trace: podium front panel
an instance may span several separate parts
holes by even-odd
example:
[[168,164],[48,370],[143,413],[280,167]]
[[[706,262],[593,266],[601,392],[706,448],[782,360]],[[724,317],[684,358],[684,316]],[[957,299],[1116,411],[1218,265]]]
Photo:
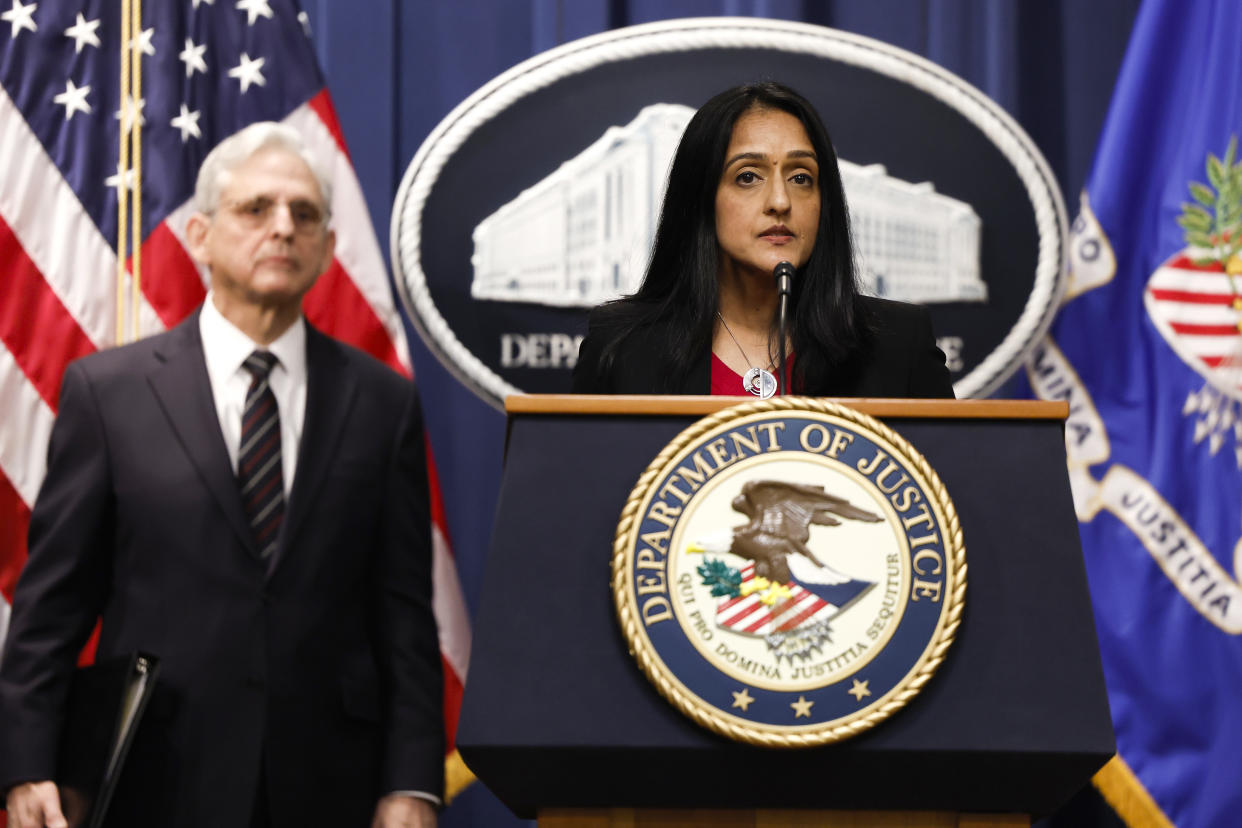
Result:
[[459,749],[473,771],[515,812],[530,817],[538,807],[769,807],[1049,812],[1068,799],[1115,750],[1066,468],[1060,420],[884,417],[938,472],[958,510],[965,538],[968,568],[965,618],[946,661],[909,705],[873,729],[844,742],[813,749],[767,749],[732,742],[698,727],[659,696],[631,658],[615,617],[610,566],[618,517],[639,475],[668,442],[698,418],[692,416],[523,414],[511,418],[506,464],[480,603],[458,736]]

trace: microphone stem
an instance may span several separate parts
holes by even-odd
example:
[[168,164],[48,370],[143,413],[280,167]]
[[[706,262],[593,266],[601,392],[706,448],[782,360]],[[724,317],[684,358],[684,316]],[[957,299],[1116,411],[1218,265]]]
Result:
[[780,292],[778,319],[778,343],[779,371],[780,381],[779,394],[783,396],[788,393],[788,369],[786,357],[786,343],[788,290]]
[[790,262],[782,261],[774,269],[773,275],[775,279],[779,297],[778,326],[779,343],[778,348],[779,364],[778,368],[779,384],[779,393],[786,396],[789,391],[789,376],[786,355],[787,327],[787,313],[789,296],[791,292],[795,268]]

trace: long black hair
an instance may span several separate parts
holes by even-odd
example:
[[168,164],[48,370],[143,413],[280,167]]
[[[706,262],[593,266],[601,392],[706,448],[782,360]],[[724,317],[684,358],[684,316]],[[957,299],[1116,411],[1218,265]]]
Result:
[[658,346],[672,361],[672,370],[661,377],[669,392],[681,384],[712,342],[718,294],[719,247],[716,234],[715,199],[734,126],[742,115],[754,109],[776,109],[792,114],[803,124],[818,160],[821,205],[816,243],[807,262],[800,269],[790,301],[793,354],[791,381],[794,391],[824,388],[830,377],[868,337],[860,305],[847,209],[835,151],[825,127],[812,105],[793,89],[773,81],[736,86],[713,97],[696,112],[685,130],[674,157],[649,264],[642,283],[636,293],[603,309],[618,333],[601,352],[603,370],[609,371],[620,341],[641,329],[663,339]]

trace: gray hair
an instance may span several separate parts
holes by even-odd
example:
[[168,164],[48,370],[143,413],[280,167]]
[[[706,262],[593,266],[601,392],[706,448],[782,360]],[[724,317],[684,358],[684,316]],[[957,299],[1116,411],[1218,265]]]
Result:
[[299,133],[291,127],[280,123],[267,121],[253,123],[223,140],[209,152],[198,172],[195,191],[195,206],[201,212],[209,215],[215,212],[219,205],[222,176],[244,163],[261,150],[271,148],[282,149],[301,158],[308,166],[318,183],[325,206],[330,214],[332,195],[331,178],[321,164],[313,157]]

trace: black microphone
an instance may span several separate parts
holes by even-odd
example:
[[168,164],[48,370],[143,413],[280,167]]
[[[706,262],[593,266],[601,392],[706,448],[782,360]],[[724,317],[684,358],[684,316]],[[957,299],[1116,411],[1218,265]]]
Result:
[[788,369],[786,359],[787,305],[792,286],[792,282],[796,272],[795,268],[789,261],[781,261],[775,267],[773,273],[779,296],[778,333],[778,347],[780,386],[778,391],[782,395],[787,395],[788,383]]
[[792,283],[794,277],[797,273],[794,267],[789,261],[782,261],[776,265],[773,272],[773,276],[775,280],[778,292],[782,296],[788,296],[791,291]]

